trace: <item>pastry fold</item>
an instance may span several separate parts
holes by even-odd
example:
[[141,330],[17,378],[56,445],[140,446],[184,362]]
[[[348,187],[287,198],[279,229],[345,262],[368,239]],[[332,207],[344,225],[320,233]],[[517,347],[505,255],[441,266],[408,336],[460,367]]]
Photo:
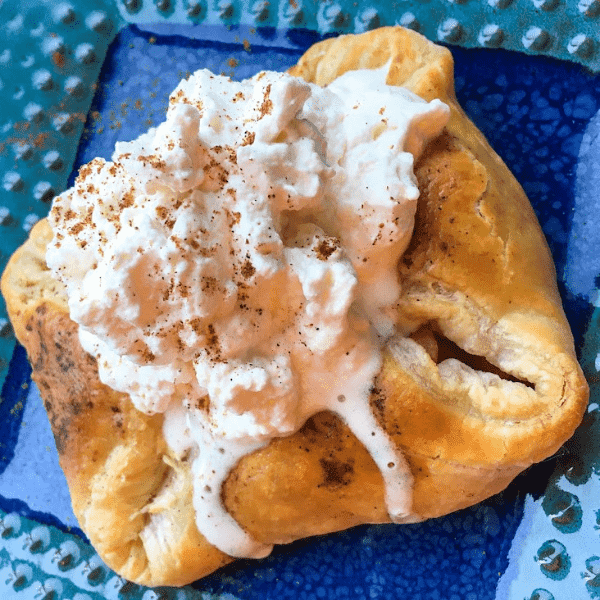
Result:
[[[503,490],[523,469],[555,452],[579,424],[587,402],[588,387],[576,359],[572,336],[561,306],[553,263],[539,224],[521,187],[458,105],[453,90],[453,65],[450,53],[413,32],[399,28],[383,28],[356,36],[343,36],[314,45],[289,72],[323,86],[348,70],[380,68],[389,63],[388,84],[404,86],[427,100],[439,98],[451,106],[451,117],[445,132],[426,148],[414,171],[421,191],[412,241],[399,266],[402,292],[398,308],[402,333],[387,344],[383,368],[373,385],[371,403],[379,422],[404,453],[414,477],[413,508],[417,520],[439,516],[473,504]],[[13,255],[2,278],[2,289],[17,338],[26,348],[49,418],[79,524],[105,562],[124,578],[146,585],[183,585],[208,574],[233,559],[210,545],[197,530],[192,502],[191,464],[171,453],[162,436],[162,415],[149,416],[136,411],[128,396],[114,391],[99,382],[96,361],[80,348],[76,325],[69,317],[64,288],[51,275],[45,263],[46,247],[53,235],[45,219],[32,228],[29,240]],[[301,430],[241,459],[221,489],[224,505],[241,526],[262,543],[283,543],[364,523],[388,523],[382,476],[369,454],[340,419],[329,412],[312,417]]]

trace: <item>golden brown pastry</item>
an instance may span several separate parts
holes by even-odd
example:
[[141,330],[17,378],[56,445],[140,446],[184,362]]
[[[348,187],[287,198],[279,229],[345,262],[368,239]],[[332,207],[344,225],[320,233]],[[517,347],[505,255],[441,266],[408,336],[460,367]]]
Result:
[[[383,28],[358,36],[344,36],[316,44],[290,72],[323,87],[347,70],[379,68],[390,62],[387,84],[405,86],[427,100],[440,97],[453,111],[445,132],[427,147],[415,170],[420,191],[415,232],[399,266],[402,289],[400,307],[403,328],[412,335],[395,341],[386,352],[383,369],[374,383],[370,405],[391,439],[403,450],[414,478],[413,511],[423,520],[474,504],[502,490],[518,473],[555,452],[579,424],[587,399],[587,386],[574,354],[573,342],[556,287],[554,267],[542,233],[523,190],[455,101],[451,53],[413,32],[397,28]],[[33,227],[29,241],[14,254],[3,276],[2,289],[18,339],[26,348],[49,416],[77,518],[102,559],[123,577],[147,585],[182,585],[206,575],[233,559],[209,544],[196,529],[192,499],[192,481],[189,461],[174,456],[162,438],[162,415],[148,416],[136,410],[127,396],[100,384],[95,359],[80,349],[76,323],[70,320],[63,286],[51,277],[44,256],[53,233],[45,220]],[[388,522],[382,477],[371,456],[337,416],[323,412],[310,419],[301,430],[243,458],[225,481],[221,494],[227,510],[248,533],[264,543],[283,543],[364,523]]]

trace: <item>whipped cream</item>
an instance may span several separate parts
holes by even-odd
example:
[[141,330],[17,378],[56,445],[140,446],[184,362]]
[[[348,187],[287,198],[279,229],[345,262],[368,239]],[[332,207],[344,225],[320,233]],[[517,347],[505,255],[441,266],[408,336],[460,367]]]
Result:
[[191,456],[197,526],[208,541],[232,556],[265,556],[272,548],[251,538],[228,513],[221,501],[221,485],[241,457],[299,429],[310,416],[327,409],[339,414],[372,455],[384,478],[388,511],[394,521],[411,519],[412,475],[403,457],[377,422],[369,406],[370,389],[382,363],[382,347],[394,333],[400,284],[396,266],[411,237],[418,194],[412,166],[427,142],[441,133],[450,112],[441,101],[426,102],[403,88],[385,85],[386,69],[346,73],[324,89],[282,73],[263,72],[240,83],[201,70],[180,84],[171,95],[165,122],[131,142],[117,144],[111,163],[98,158],[82,168],[73,188],[56,198],[49,218],[55,235],[47,253],[47,264],[67,288],[70,315],[78,324],[82,347],[97,358],[101,381],[116,390],[128,393],[137,409],[149,414],[164,413],[164,436],[174,453]]

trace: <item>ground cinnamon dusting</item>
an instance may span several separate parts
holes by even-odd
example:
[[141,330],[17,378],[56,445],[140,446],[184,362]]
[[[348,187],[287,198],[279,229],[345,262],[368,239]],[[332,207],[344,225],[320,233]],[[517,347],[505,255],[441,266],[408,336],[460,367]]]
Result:
[[264,98],[263,102],[259,108],[261,114],[261,118],[271,113],[273,108],[273,104],[270,98],[271,84],[268,84],[265,89]]
[[314,249],[319,260],[325,261],[334,253],[338,246],[333,239],[329,238],[328,239],[322,240]]
[[146,155],[140,155],[137,159],[145,164],[146,162],[156,169],[160,170],[164,170],[166,168],[166,164],[164,160],[160,159],[158,156],[154,155],[144,156]]
[[246,131],[244,135],[244,137],[240,145],[243,146],[251,145],[254,143],[255,139],[255,133],[253,132]]
[[241,271],[242,276],[247,279],[253,276],[256,270],[254,266],[252,264],[249,258],[247,258],[245,262],[242,264]]

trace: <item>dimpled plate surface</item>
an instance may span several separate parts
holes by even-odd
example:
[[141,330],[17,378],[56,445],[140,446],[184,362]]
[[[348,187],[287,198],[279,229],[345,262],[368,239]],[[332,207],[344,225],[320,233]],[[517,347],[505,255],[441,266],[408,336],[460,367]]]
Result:
[[[539,217],[557,263],[561,291],[593,394],[586,420],[573,440],[554,458],[529,470],[503,493],[471,509],[415,526],[368,526],[280,547],[264,561],[240,561],[182,590],[143,588],[125,583],[102,565],[76,524],[44,411],[21,348],[15,351],[2,392],[0,414],[0,598],[85,600],[106,598],[179,599],[350,598],[354,599],[391,598],[455,600],[595,598],[600,578],[600,477],[600,417],[596,362],[600,314],[593,312],[597,301],[596,278],[599,272],[597,174],[600,170],[600,80],[575,64],[498,50],[466,50],[454,47],[458,99],[525,187]],[[242,79],[264,68],[283,70],[292,64],[317,37],[316,32],[299,28],[285,31],[210,24],[180,26],[166,23],[119,26],[107,36],[108,56],[95,78],[99,85],[89,97],[90,108],[79,145],[62,167],[65,187],[73,162],[79,166],[97,155],[109,157],[115,140],[130,139],[161,120],[169,93],[183,75],[203,66]],[[43,203],[29,211],[20,204],[13,214],[42,214]],[[104,15],[116,24],[121,16],[106,11]]]

